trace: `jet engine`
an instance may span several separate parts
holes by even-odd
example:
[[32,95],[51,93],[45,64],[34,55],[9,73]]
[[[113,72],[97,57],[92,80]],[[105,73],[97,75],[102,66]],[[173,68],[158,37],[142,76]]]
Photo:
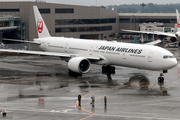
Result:
[[176,42],[177,39],[175,37],[171,37],[170,41],[171,39],[171,42]]
[[72,71],[78,73],[87,73],[90,69],[90,64],[89,60],[83,57],[73,57],[75,58],[71,58],[68,63],[68,68]]

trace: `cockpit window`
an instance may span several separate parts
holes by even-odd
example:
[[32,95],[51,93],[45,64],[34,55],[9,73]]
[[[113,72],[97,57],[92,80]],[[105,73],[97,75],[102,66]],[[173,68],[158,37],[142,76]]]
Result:
[[174,56],[169,56],[169,58],[174,58]]
[[164,59],[167,59],[169,57],[167,56],[163,56]]
[[165,59],[172,58],[174,58],[174,56],[170,56],[166,55],[162,57]]

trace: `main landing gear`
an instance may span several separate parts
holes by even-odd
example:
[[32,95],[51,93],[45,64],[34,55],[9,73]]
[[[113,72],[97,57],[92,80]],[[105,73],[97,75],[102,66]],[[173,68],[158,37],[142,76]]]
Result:
[[108,79],[108,80],[112,80],[111,75],[111,74],[115,74],[115,67],[110,65],[103,65],[102,68],[102,74],[106,74]]

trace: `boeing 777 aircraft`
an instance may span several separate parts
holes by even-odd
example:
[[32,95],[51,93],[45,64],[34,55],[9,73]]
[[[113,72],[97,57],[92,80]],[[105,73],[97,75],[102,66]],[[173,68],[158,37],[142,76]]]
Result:
[[90,64],[94,64],[103,65],[102,70],[108,74],[110,74],[115,71],[114,65],[141,69],[159,71],[166,73],[168,69],[174,68],[177,64],[177,60],[174,57],[172,53],[167,50],[157,46],[152,46],[160,41],[157,41],[142,45],[142,44],[123,43],[115,42],[104,41],[92,40],[87,40],[71,38],[57,37],[51,37],[49,33],[45,23],[41,15],[38,10],[37,6],[33,6],[37,31],[39,38],[35,39],[31,42],[39,45],[45,52],[37,51],[30,51],[14,50],[0,49],[0,51],[6,52],[10,52],[30,54],[44,55],[51,56],[55,56],[59,57],[63,60],[67,61],[68,63],[69,75],[82,75],[83,73],[87,73],[90,69]]
[[177,9],[176,10],[177,24],[178,30],[175,34],[171,33],[160,32],[158,31],[151,32],[145,31],[140,31],[130,30],[120,29],[123,31],[136,33],[149,34],[154,34],[167,36],[171,37],[171,41],[174,42],[177,40],[180,40],[180,22],[179,13]]

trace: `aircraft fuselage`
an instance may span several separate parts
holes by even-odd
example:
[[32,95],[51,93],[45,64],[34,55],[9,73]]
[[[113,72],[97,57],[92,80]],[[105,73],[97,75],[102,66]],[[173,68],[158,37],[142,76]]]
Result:
[[85,57],[83,56],[89,57],[94,56],[102,58],[103,59],[97,62],[91,62],[95,64],[106,65],[116,65],[120,66],[131,67],[140,69],[155,70],[166,70],[172,68],[177,65],[177,61],[174,57],[172,53],[165,49],[160,47],[151,45],[135,44],[129,43],[113,42],[98,40],[87,40],[70,38],[58,37],[48,37],[44,38],[39,38],[34,40],[36,41],[40,41],[41,43],[40,47],[45,51],[47,52],[51,52],[68,53],[75,54],[81,57]]

